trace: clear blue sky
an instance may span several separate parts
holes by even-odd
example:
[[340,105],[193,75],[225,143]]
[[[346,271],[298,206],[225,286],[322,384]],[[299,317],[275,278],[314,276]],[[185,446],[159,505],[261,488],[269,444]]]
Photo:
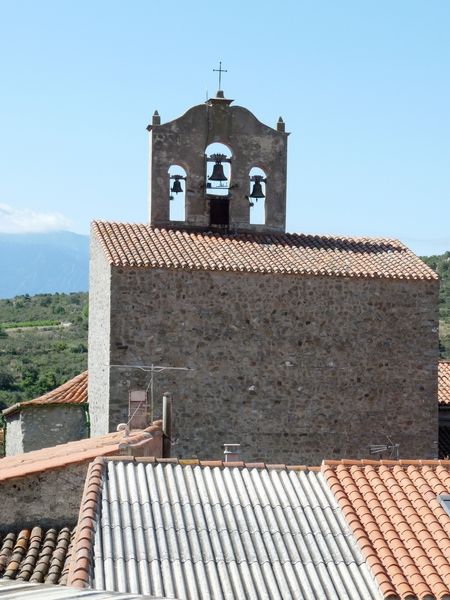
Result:
[[208,2],[204,1],[0,0],[0,231],[63,228],[87,234],[91,219],[145,222],[147,215],[147,135],[145,128],[156,108],[164,121],[174,118],[217,91],[217,80],[212,71],[220,59],[229,70],[222,81],[226,95],[254,112],[259,119],[273,127],[281,114],[290,132],[288,172],[288,230],[316,233],[397,237],[421,255],[450,250],[450,0],[309,0]]

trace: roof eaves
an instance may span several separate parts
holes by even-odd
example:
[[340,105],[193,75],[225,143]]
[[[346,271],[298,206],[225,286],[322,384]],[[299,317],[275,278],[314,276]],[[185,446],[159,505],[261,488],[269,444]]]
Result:
[[15,404],[7,408],[2,411],[3,416],[8,416],[15,413],[25,409],[38,408],[47,408],[55,406],[58,407],[80,408],[81,406],[85,411],[87,407],[87,402],[81,402],[77,403],[71,402],[49,402],[45,403],[29,401],[24,401]]
[[29,464],[5,469],[2,473],[0,469],[0,483],[9,480],[28,476],[72,465],[91,461],[99,457],[99,455],[105,456],[117,453],[118,449],[118,444],[114,443],[108,446],[97,447],[79,452],[72,455],[59,456],[53,459],[39,461]]
[[22,407],[23,402],[19,402],[3,410],[2,413],[3,416],[11,415],[12,414],[20,411]]

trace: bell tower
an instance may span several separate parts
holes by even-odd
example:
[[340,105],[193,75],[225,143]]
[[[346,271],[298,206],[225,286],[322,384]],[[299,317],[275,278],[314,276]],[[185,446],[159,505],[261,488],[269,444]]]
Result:
[[163,124],[157,111],[153,114],[152,123],[146,128],[149,132],[149,220],[151,226],[169,228],[207,230],[227,232],[284,232],[286,216],[286,190],[287,134],[281,116],[274,129],[262,123],[248,110],[239,106],[231,106],[233,100],[225,98],[223,91],[219,90],[214,98],[191,108],[181,117]]

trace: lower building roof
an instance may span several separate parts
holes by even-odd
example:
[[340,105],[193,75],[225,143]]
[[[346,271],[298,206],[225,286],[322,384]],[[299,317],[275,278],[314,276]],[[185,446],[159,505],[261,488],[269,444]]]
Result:
[[67,575],[68,563],[70,556],[70,546],[74,531],[69,527],[44,529],[39,526],[31,528],[7,532],[0,534],[0,580],[13,580],[28,581],[38,583],[64,583]]
[[325,461],[322,470],[328,484],[352,529],[366,559],[377,579],[384,597],[391,598],[430,600],[450,600],[450,516],[443,508],[438,497],[450,495],[450,461],[344,461]]
[[216,598],[310,598],[410,600],[450,600],[450,461],[438,460],[325,461],[320,468],[209,461],[122,457],[96,459],[90,466],[83,497],[68,577],[68,584],[126,591],[173,595],[186,599],[201,597]]
[[169,461],[150,462],[144,459],[126,460],[99,460],[90,467],[82,503],[68,580],[68,584],[128,592],[173,596],[183,599],[205,598],[216,599],[326,599],[359,600],[380,599],[381,595],[345,520],[321,473],[314,470],[223,465],[175,464]]
[[88,438],[7,457],[0,459],[0,483],[18,477],[22,477],[79,463],[89,462],[100,456],[116,455],[122,453],[129,453],[129,449],[137,446],[143,450],[145,446],[152,447],[156,438],[162,438],[162,421],[156,421],[146,429],[129,431],[123,430],[92,438]]

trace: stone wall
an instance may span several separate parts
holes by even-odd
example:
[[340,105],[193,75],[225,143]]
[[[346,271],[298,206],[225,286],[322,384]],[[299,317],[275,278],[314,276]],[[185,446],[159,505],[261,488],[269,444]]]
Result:
[[86,413],[87,407],[80,405],[51,405],[45,406],[30,407],[22,411],[22,427],[24,452],[35,450],[89,437],[89,431],[87,415]]
[[[109,370],[110,358],[109,354],[110,340],[110,268],[103,251],[95,235],[91,235],[90,240],[89,302],[89,320],[88,343],[89,347],[88,362],[88,389],[91,435],[93,437],[108,433],[109,379]],[[95,376],[90,375],[91,369]]]
[[71,526],[76,524],[86,475],[89,463],[87,462],[51,471],[5,481],[0,486],[0,496],[1,514],[0,531],[7,531],[11,529],[32,527],[38,524],[42,527],[59,527],[65,525]]
[[[243,459],[293,463],[319,464],[323,458],[367,457],[369,444],[387,443],[387,436],[400,445],[400,457],[428,458],[436,452],[437,430],[437,361],[438,357],[437,310],[438,282],[356,278],[311,277],[195,271],[113,268],[111,276],[111,330],[110,361],[114,364],[152,364],[191,368],[190,372],[170,371],[155,376],[155,399],[158,409],[163,391],[174,393],[174,455],[221,458],[221,443],[241,442]],[[149,376],[137,371],[111,370],[109,428],[114,429],[119,422],[126,420],[128,389],[146,388]],[[95,388],[104,383],[103,354],[97,354],[90,347],[89,382]],[[92,422],[103,417],[94,413],[100,408],[91,404]]]
[[45,406],[41,405],[25,408],[18,412],[6,417],[6,457],[21,453],[85,438],[89,436],[89,429],[87,413],[87,407],[80,405],[54,405]]

